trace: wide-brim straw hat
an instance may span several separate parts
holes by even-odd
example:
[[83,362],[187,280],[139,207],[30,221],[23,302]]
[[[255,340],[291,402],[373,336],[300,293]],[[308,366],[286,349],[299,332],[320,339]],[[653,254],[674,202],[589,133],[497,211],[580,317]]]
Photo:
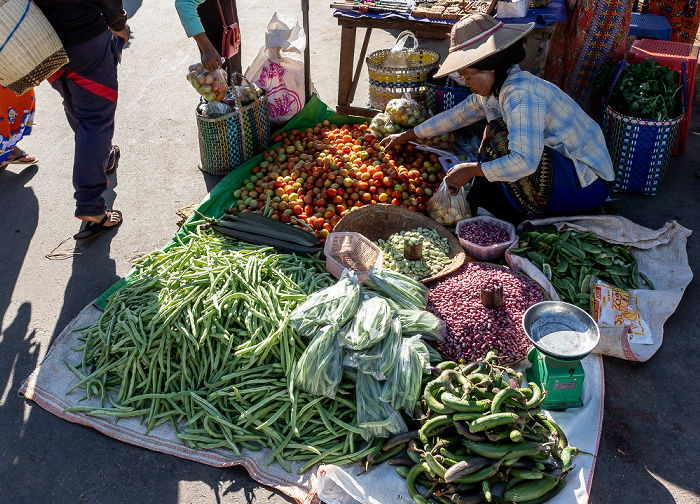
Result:
[[486,14],[480,13],[475,13],[465,17],[453,26],[451,32],[449,53],[436,74],[436,78],[443,77],[464,68],[468,67],[481,60],[508,47],[529,33],[534,28],[534,23],[522,24],[506,24]]

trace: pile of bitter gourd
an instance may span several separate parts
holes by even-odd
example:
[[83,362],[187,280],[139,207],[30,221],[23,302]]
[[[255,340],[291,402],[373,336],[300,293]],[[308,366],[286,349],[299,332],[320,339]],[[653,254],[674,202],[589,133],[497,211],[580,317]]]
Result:
[[[505,503],[525,503],[544,502],[564,488],[566,476],[570,470],[572,456],[582,452],[568,445],[566,437],[558,425],[540,413],[543,395],[537,385],[531,382],[527,387],[520,387],[522,375],[509,368],[499,366],[496,351],[490,351],[484,360],[465,365],[443,361],[434,372],[439,374],[425,384],[421,401],[414,414],[420,428],[409,433],[387,440],[382,448],[383,452],[397,455],[389,463],[406,479],[409,493],[417,504],[436,503],[440,504],[492,502]],[[370,455],[369,463],[386,458],[381,451]],[[422,492],[418,490],[418,485],[427,489]],[[400,455],[405,448],[406,456]]]
[[653,289],[653,285],[647,277],[639,271],[636,259],[630,254],[629,247],[607,243],[590,232],[581,233],[570,230],[559,233],[554,226],[549,226],[533,231],[519,231],[520,247],[510,252],[528,258],[552,283],[562,300],[573,304],[585,310],[590,309],[590,282],[593,277],[624,290],[636,289],[640,288],[640,278],[642,283]]

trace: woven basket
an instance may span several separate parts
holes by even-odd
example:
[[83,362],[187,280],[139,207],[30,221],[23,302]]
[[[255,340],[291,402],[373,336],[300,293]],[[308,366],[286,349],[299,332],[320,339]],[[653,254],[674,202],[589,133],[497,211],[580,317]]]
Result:
[[452,79],[448,79],[446,87],[429,83],[426,84],[426,94],[427,108],[435,115],[452,108],[466,99],[471,93],[470,89],[463,86],[455,85]]
[[324,248],[324,253],[326,257],[326,268],[335,278],[340,278],[345,268],[355,271],[360,281],[366,280],[371,266],[381,267],[383,263],[383,251],[360,233],[350,232],[334,232],[328,235]]
[[45,79],[68,62],[65,50],[53,27],[39,9],[29,0],[9,0],[4,3],[0,0],[0,84],[8,88],[19,96],[39,84]]
[[447,238],[449,246],[448,256],[452,262],[438,273],[432,276],[422,279],[421,282],[426,283],[454,272],[465,262],[466,255],[459,241],[454,235],[431,219],[420,213],[398,206],[386,204],[377,204],[375,205],[367,205],[354,210],[340,220],[334,228],[334,232],[359,232],[373,242],[381,239],[385,240],[394,233],[402,231],[408,231],[420,227],[434,229],[443,238]]
[[[666,121],[657,121],[626,116],[614,110],[611,106],[606,104],[603,117],[602,128],[615,173],[613,191],[656,196],[659,190],[669,158],[674,148],[684,115],[683,111],[677,118]],[[610,94],[625,67],[623,60],[617,70],[610,89]],[[687,89],[686,85],[685,65],[680,75],[683,89]],[[687,109],[687,95],[684,91],[683,110]]]
[[236,94],[237,103],[231,113],[217,118],[208,118],[196,112],[201,164],[200,170],[215,175],[223,175],[228,173],[248,159],[257,155],[269,147],[269,131],[270,127],[267,96],[264,92],[260,95],[257,90],[244,76],[237,74],[245,80],[256,96],[255,102],[242,106]]
[[[406,59],[407,67],[403,68],[385,67],[381,65],[391,51],[390,49],[379,50],[371,53],[366,59],[369,77],[369,100],[372,107],[382,110],[386,109],[386,104],[392,99],[401,97],[407,93],[413,98],[420,101],[420,95],[425,91],[427,74],[432,70],[437,68],[440,58],[437,52],[427,49],[418,48],[416,43],[414,50]],[[406,32],[397,37],[398,41]]]

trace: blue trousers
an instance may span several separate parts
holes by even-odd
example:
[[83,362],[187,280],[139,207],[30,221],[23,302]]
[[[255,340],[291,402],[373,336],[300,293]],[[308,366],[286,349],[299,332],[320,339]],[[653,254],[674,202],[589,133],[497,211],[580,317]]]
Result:
[[75,134],[75,145],[73,175],[74,196],[76,201],[75,216],[95,216],[103,214],[106,207],[103,195],[107,188],[108,181],[105,169],[110,153],[114,128],[114,119],[117,102],[117,73],[118,53],[109,31],[105,30],[103,34],[79,45],[67,47],[66,51],[70,62],[50,78],[51,85],[62,95],[65,113],[69,123]]

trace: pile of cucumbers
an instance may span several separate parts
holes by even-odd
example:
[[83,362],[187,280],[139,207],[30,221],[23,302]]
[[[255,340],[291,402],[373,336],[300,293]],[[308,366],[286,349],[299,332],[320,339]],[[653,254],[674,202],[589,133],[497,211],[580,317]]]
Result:
[[409,494],[417,504],[465,504],[486,502],[535,504],[549,500],[564,488],[566,476],[571,469],[572,457],[582,452],[568,444],[565,434],[557,424],[540,413],[544,395],[535,383],[521,388],[522,375],[510,368],[499,366],[497,351],[488,351],[484,360],[465,365],[443,361],[425,382],[421,399],[414,413],[419,429],[387,440],[382,447],[369,456],[369,463],[395,455],[389,462],[406,481]]
[[629,247],[607,243],[589,232],[582,233],[569,230],[560,234],[553,225],[533,231],[518,231],[520,248],[512,249],[511,253],[517,254],[530,260],[552,283],[561,299],[588,311],[591,303],[590,294],[590,283],[592,278],[596,277],[604,282],[625,290],[640,288],[640,282],[653,290],[653,285],[647,277],[639,271],[636,259],[630,254]]

